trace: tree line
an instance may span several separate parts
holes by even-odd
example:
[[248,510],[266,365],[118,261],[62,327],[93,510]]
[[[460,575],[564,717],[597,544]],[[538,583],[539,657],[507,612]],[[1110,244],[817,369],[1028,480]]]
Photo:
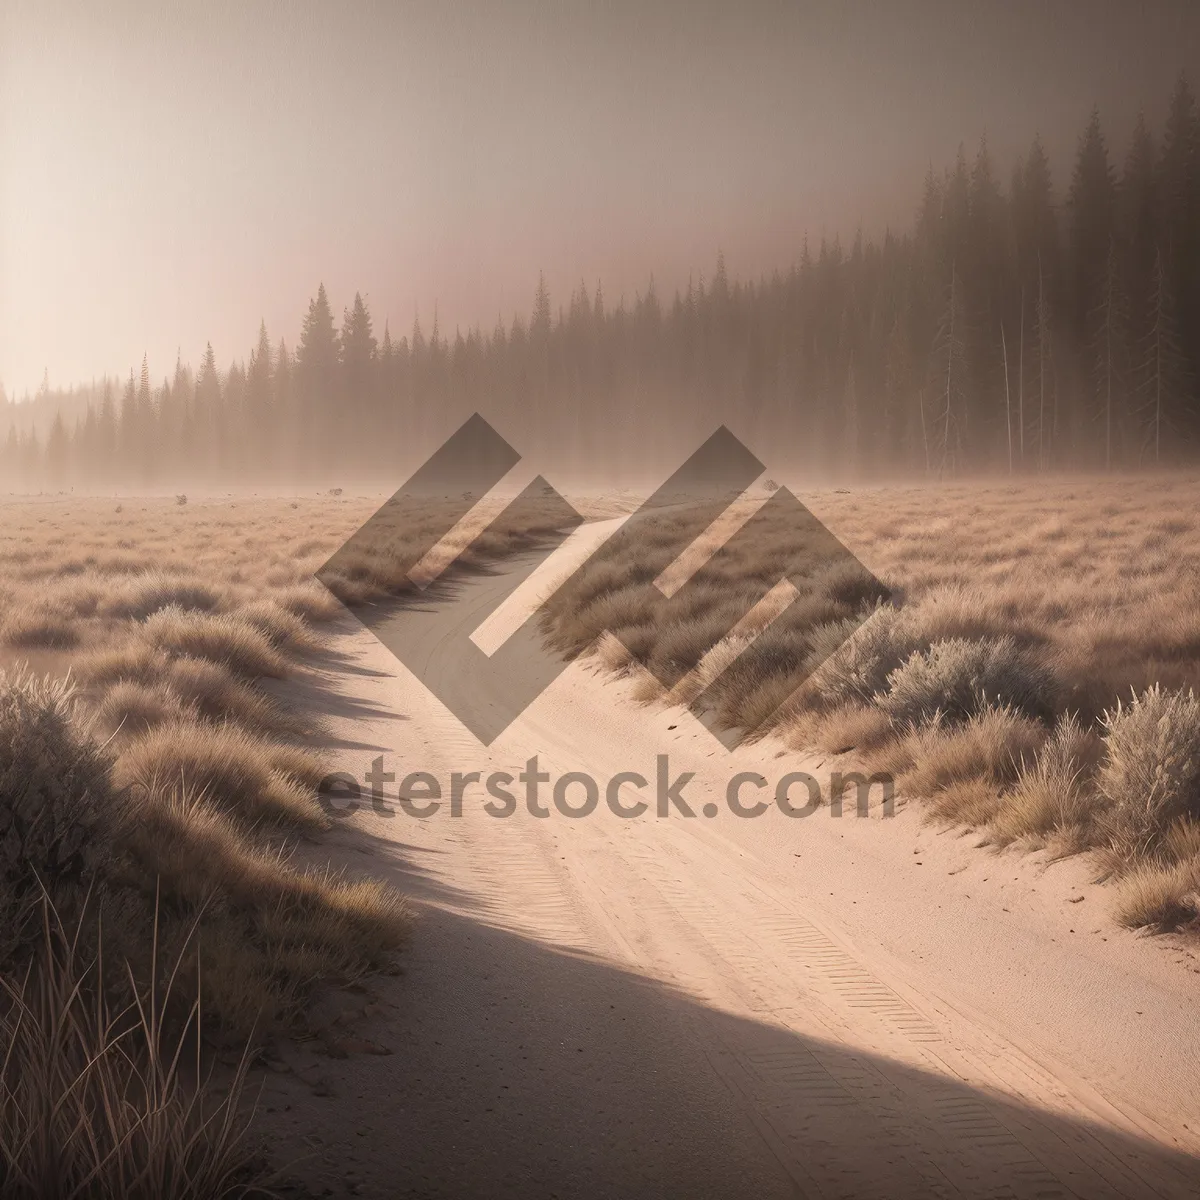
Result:
[[[0,398],[0,479],[15,488],[178,486],[186,483],[398,480],[471,412],[480,411],[549,477],[637,481],[675,465],[720,423],[726,423],[770,463],[830,476],[1137,469],[1200,460],[1200,119],[1187,79],[1179,79],[1160,132],[1139,118],[1124,156],[1115,155],[1093,110],[1065,179],[1057,180],[1038,137],[1004,181],[985,141],[939,174],[929,169],[916,219],[908,232],[804,244],[793,266],[758,281],[732,281],[723,263],[666,299],[652,281],[631,303],[608,301],[600,285],[582,285],[557,309],[540,279],[531,312],[495,329],[425,333],[418,319],[402,337],[377,329],[361,295],[337,319],[323,285],[311,301],[295,348],[272,341],[264,325],[247,359],[221,370],[210,347],[197,370],[177,361],[173,375],[155,384],[146,361],[126,379],[58,393],[45,386],[30,408]],[[27,416],[38,408],[57,415],[40,432]]]

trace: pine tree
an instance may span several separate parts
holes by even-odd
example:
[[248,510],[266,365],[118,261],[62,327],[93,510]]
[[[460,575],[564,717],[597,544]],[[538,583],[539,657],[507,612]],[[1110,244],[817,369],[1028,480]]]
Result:
[[1139,387],[1140,413],[1143,431],[1142,454],[1150,457],[1157,466],[1162,460],[1165,435],[1179,428],[1179,413],[1187,372],[1187,367],[1178,336],[1174,298],[1171,289],[1170,276],[1162,252],[1156,255],[1153,277],[1153,305],[1150,329],[1144,341]]
[[296,411],[292,386],[293,362],[284,340],[280,339],[276,355],[272,402],[273,425],[269,436],[277,472],[286,476],[295,476],[299,468],[299,436],[300,424]]
[[1113,237],[1106,257],[1099,302],[1091,315],[1092,335],[1092,367],[1097,415],[1102,425],[1103,462],[1106,470],[1111,470],[1114,464],[1116,442],[1120,438],[1124,422],[1125,400],[1123,391],[1126,377],[1125,355],[1128,326],[1127,305],[1123,290],[1120,265],[1116,242]]
[[972,334],[968,351],[971,367],[968,411],[974,461],[980,465],[988,461],[988,448],[1001,428],[999,397],[1003,394],[1004,364],[996,332],[1001,325],[1010,272],[1007,239],[1009,215],[1005,201],[996,182],[986,140],[982,140],[972,169],[968,195],[968,254],[964,276],[965,307]]
[[110,481],[116,477],[118,442],[118,426],[116,409],[111,384],[106,378],[97,426],[97,443],[98,449],[97,478],[102,481]]
[[[1171,95],[1160,161],[1161,245],[1169,290],[1176,310],[1183,352],[1189,361],[1189,374],[1194,382],[1200,379],[1200,118],[1193,93],[1185,76],[1180,76]],[[1192,431],[1200,435],[1199,416]]]
[[140,465],[141,423],[138,408],[138,390],[132,368],[122,396],[119,420],[118,449],[122,476],[126,479],[137,479]]
[[1040,136],[1035,138],[1027,156],[1014,174],[1012,205],[1018,280],[1032,286],[1040,273],[1053,276],[1057,267],[1059,252],[1059,233],[1050,167]]
[[277,457],[272,439],[274,398],[272,348],[264,318],[260,320],[260,327],[257,345],[252,351],[246,376],[245,395],[245,453],[254,470],[265,475],[270,475]]
[[1102,294],[1109,249],[1115,230],[1116,179],[1101,126],[1098,110],[1094,108],[1080,143],[1068,198],[1070,271],[1069,319],[1078,345],[1086,344],[1092,314]]
[[339,399],[338,386],[339,346],[331,308],[322,282],[315,297],[311,302],[303,323],[295,361],[295,383],[301,427],[302,456],[306,466],[316,467],[328,451],[336,426],[336,410]]
[[193,407],[195,418],[197,460],[192,468],[201,476],[214,474],[218,466],[221,443],[221,429],[223,422],[221,386],[212,345],[208,342],[202,366],[196,380]]
[[377,344],[373,334],[371,317],[361,295],[356,292],[353,307],[345,311],[340,341],[342,368],[342,390],[350,420],[345,431],[347,437],[361,446],[376,445],[376,431],[383,425],[376,410],[378,391],[376,384]]
[[1139,113],[1118,188],[1117,233],[1120,248],[1122,281],[1129,308],[1130,336],[1134,344],[1140,344],[1148,335],[1153,314],[1155,261],[1158,253],[1157,241],[1160,221],[1156,146],[1143,115]]
[[173,379],[170,390],[170,406],[163,412],[162,425],[162,451],[165,468],[172,477],[176,475],[192,453],[194,433],[194,415],[192,411],[194,388],[189,371],[183,364],[181,351],[177,350],[177,360]]
[[[265,329],[247,362],[219,378],[210,348],[196,376],[178,359],[174,379],[151,391],[147,366],[125,389],[118,417],[110,383],[79,389],[51,388],[48,376],[31,401],[14,406],[0,394],[0,443],[6,476],[44,487],[54,470],[115,486],[191,472],[205,481],[234,470],[252,477],[274,469],[264,459],[273,424],[289,431],[276,465],[312,475],[322,454],[342,463],[338,435],[352,439],[363,471],[397,471],[396,442],[417,461],[473,409],[486,409],[523,448],[584,447],[643,472],[677,464],[680,439],[706,436],[721,422],[747,422],[745,436],[814,468],[859,459],[861,466],[950,470],[1127,464],[1200,456],[1200,414],[1196,369],[1200,362],[1200,122],[1187,82],[1179,82],[1161,139],[1139,120],[1117,181],[1095,113],[1080,141],[1061,226],[1047,156],[1036,138],[1003,190],[985,142],[971,161],[961,150],[947,172],[930,168],[911,232],[822,242],[818,254],[801,244],[794,264],[754,281],[737,281],[718,254],[715,271],[688,282],[666,303],[652,276],[633,302],[606,303],[600,286],[578,289],[555,317],[544,275],[538,277],[532,312],[504,313],[490,338],[472,329],[443,338],[436,311],[429,341],[416,321],[410,338],[374,340],[367,304],[357,295],[338,336],[323,286],[311,302],[295,357],[280,345],[274,365]],[[54,417],[61,416],[70,451],[63,461]]]
[[544,338],[549,336],[551,325],[551,313],[550,298],[543,274],[539,271],[539,277],[529,329],[530,336],[534,338]]
[[66,481],[69,450],[68,436],[61,412],[55,415],[47,440],[45,455],[47,478],[52,487],[61,488]]
[[[1037,458],[1039,469],[1046,469],[1053,446],[1054,423],[1051,416],[1057,411],[1057,391],[1054,371],[1053,354],[1054,338],[1052,324],[1050,296],[1045,275],[1039,266],[1037,278],[1037,295],[1035,311],[1035,330],[1037,425]],[[1048,420],[1052,423],[1051,430],[1047,429]]]
[[20,441],[15,423],[11,423],[11,416],[3,449],[0,453],[0,478],[6,490],[17,490],[20,475],[21,453]]
[[952,263],[945,305],[934,346],[934,374],[931,381],[940,400],[935,432],[940,475],[961,464],[963,446],[964,400],[968,369],[968,333],[962,285],[956,264]]
[[240,479],[252,466],[251,448],[247,443],[246,432],[248,428],[246,372],[242,364],[234,362],[226,373],[222,393],[222,408],[223,418],[218,427],[217,471],[219,477],[229,480]]

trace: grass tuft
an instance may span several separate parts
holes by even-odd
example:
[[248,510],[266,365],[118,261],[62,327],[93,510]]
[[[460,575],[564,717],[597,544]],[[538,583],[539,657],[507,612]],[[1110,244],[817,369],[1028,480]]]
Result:
[[77,623],[68,616],[43,609],[36,609],[31,611],[20,611],[9,615],[0,627],[0,641],[17,648],[67,649],[77,646],[81,640]]
[[1127,927],[1148,927],[1160,932],[1168,932],[1200,920],[1200,855],[1188,861],[1166,864],[1151,861],[1136,863],[1120,880],[1114,912],[1117,920]]
[[1040,844],[1053,837],[1066,849],[1077,850],[1086,845],[1091,838],[1097,810],[1092,781],[1103,751],[1103,745],[1096,732],[1085,727],[1073,713],[1061,718],[1032,765],[1022,772],[1015,787],[1008,793],[992,824],[993,839],[1001,846],[1025,837]]
[[1099,818],[1114,863],[1126,863],[1155,854],[1168,830],[1181,818],[1200,818],[1200,703],[1193,691],[1165,691],[1156,685],[1125,704],[1119,704],[1104,716],[1106,754],[1097,776],[1097,791],[1106,808]]
[[325,773],[318,757],[307,752],[267,741],[235,727],[174,723],[153,728],[125,746],[112,771],[115,787],[179,795],[198,790],[241,823],[252,828],[264,822],[310,833],[330,825],[315,795],[315,784]]
[[113,1007],[99,958],[88,958],[78,933],[68,932],[47,899],[41,909],[45,945],[34,966],[20,981],[0,976],[0,1190],[8,1200],[41,1200],[45,1197],[122,1197],[128,1200],[227,1200],[262,1193],[245,1137],[249,1115],[243,1100],[247,1059],[223,1082],[217,1099],[209,1098],[206,1078],[188,1079],[196,1064],[186,1052],[200,1024],[200,1003],[194,1001],[180,1024],[170,1018],[178,997],[173,986],[136,994],[128,1006]]
[[[948,790],[953,786],[983,781],[996,793],[1016,780],[1026,764],[1033,764],[1045,736],[1044,727],[1012,708],[988,703],[964,722],[957,724],[939,719],[923,726],[912,726],[902,744],[909,765],[902,767],[898,784],[905,790],[931,799],[936,816],[946,820],[955,819],[955,795]],[[962,823],[978,824],[976,814]],[[978,806],[972,803],[972,813],[977,814]]]
[[97,720],[102,728],[113,734],[132,735],[140,734],[160,725],[198,719],[198,711],[184,703],[176,693],[164,686],[154,686],[131,680],[121,680],[108,689],[96,709]]
[[269,677],[282,679],[287,672],[285,659],[267,637],[251,623],[235,614],[213,615],[187,612],[173,605],[155,613],[142,624],[141,629],[148,643],[173,655],[184,655],[217,663],[243,678]]
[[152,570],[123,579],[105,598],[99,607],[103,614],[121,619],[144,620],[159,611],[171,607],[184,611],[210,612],[220,607],[227,597],[223,591],[196,579],[170,574],[161,570]]

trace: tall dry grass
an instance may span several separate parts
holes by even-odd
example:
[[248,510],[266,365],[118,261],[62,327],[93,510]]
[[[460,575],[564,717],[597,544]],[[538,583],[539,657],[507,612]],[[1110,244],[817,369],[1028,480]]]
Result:
[[[205,1017],[236,1037],[297,1015],[308,990],[319,980],[355,978],[402,944],[408,922],[403,900],[374,885],[294,868],[292,844],[329,826],[316,794],[327,765],[303,745],[313,726],[263,691],[258,680],[303,669],[301,657],[320,643],[319,624],[339,607],[310,576],[359,514],[321,505],[325,521],[282,502],[175,505],[29,502],[1,506],[0,563],[5,579],[0,637],[28,611],[60,613],[75,631],[69,650],[58,644],[37,646],[47,679],[21,668],[0,675],[0,904],[6,918],[0,941],[0,970],[17,959],[33,875],[54,880],[55,902],[70,909],[73,885],[100,886],[105,899],[123,905],[119,949],[138,970],[148,970],[144,950],[150,899],[161,894],[171,902],[162,935],[169,944],[200,913],[199,946],[223,982],[212,989]],[[9,645],[10,659],[27,649]]]
[[268,1194],[247,1134],[252,1109],[243,1101],[248,1060],[244,1057],[217,1087],[198,1057],[202,998],[180,999],[174,970],[167,972],[164,986],[144,989],[128,978],[129,1001],[114,1006],[102,956],[91,951],[93,939],[65,925],[47,897],[40,906],[42,949],[19,978],[0,976],[0,1194],[12,1200],[83,1196],[106,1200],[222,1200]]
[[[382,885],[296,865],[296,839],[314,837],[327,825],[315,793],[326,764],[306,746],[314,722],[286,709],[260,682],[305,670],[304,655],[321,645],[320,625],[342,609],[311,575],[364,514],[341,502],[201,502],[183,507],[155,501],[0,501],[0,927],[0,1195],[233,1196],[247,1188],[237,1073],[211,1105],[195,1067],[185,1069],[178,1038],[244,1046],[267,1032],[302,1026],[306,999],[321,981],[352,981],[383,966],[405,939],[409,918],[404,899]],[[41,921],[42,888],[63,922],[80,922],[70,946]],[[101,948],[109,970],[101,986]]]

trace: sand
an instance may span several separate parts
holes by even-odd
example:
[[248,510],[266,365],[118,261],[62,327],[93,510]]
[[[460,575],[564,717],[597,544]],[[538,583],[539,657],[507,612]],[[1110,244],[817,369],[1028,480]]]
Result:
[[[926,826],[915,804],[890,817],[831,816],[827,806],[800,820],[772,808],[752,820],[733,814],[724,799],[731,776],[749,770],[775,783],[785,772],[807,770],[822,780],[837,763],[801,756],[769,741],[728,751],[686,712],[636,707],[631,684],[575,662],[488,748],[349,616],[338,625],[332,650],[308,679],[289,685],[293,700],[327,714],[336,766],[362,780],[377,756],[388,773],[431,772],[445,791],[441,810],[423,820],[399,810],[396,781],[382,784],[382,803],[342,820],[319,856],[396,883],[413,897],[421,917],[401,974],[325,998],[313,1021],[328,1028],[320,1039],[284,1046],[264,1081],[260,1125],[277,1157],[316,1194],[461,1197],[1054,1197],[1193,1197],[1200,1193],[1200,962],[1185,941],[1137,936],[1115,926],[1085,863],[980,849],[975,838]],[[452,603],[429,603],[421,671],[462,704],[499,705],[505,683],[479,671],[464,676],[465,640],[529,563],[459,582]],[[518,781],[513,816],[489,816],[482,784],[467,785],[459,817],[450,814],[451,773],[521,772],[532,755],[552,778],[583,771],[600,781],[600,804],[588,817],[530,816]],[[662,754],[672,776],[694,772],[683,793],[696,817],[654,815],[627,820],[604,804],[603,785],[620,771],[640,772],[653,786]],[[605,521],[561,551],[556,571],[611,527]]]

